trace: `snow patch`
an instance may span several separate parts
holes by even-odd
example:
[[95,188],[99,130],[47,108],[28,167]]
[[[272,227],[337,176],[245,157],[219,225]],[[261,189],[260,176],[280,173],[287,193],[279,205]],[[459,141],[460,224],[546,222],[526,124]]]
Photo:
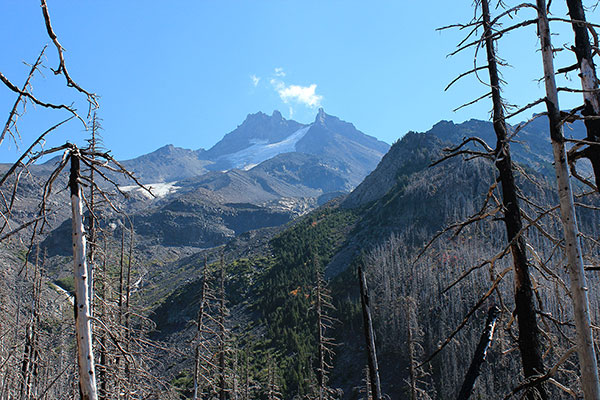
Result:
[[256,139],[251,140],[251,146],[235,153],[224,156],[223,158],[229,160],[234,168],[238,168],[247,170],[266,160],[267,160],[279,154],[290,152],[294,152],[296,144],[303,138],[312,125],[309,125],[298,130],[285,139],[279,142],[269,144],[266,140]]
[[[145,187],[149,188],[156,198],[160,198],[164,197],[169,194],[176,192],[181,187],[175,186],[176,181],[171,182],[159,183],[145,184]],[[148,192],[137,185],[132,185],[130,186],[121,186],[120,189],[124,192],[135,192],[143,195],[148,198],[153,198]]]

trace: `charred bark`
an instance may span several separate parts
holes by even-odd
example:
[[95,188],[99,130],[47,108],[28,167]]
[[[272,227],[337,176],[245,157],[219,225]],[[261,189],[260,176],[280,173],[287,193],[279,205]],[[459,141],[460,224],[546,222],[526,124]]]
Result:
[[489,310],[484,331],[483,332],[462,386],[458,396],[456,400],[467,400],[472,393],[476,381],[480,373],[481,367],[485,361],[487,354],[487,352],[492,342],[497,319],[500,312],[499,307],[493,306]]
[[[584,103],[584,107],[582,111],[582,116],[600,116],[600,94],[596,70],[593,59],[593,55],[584,8],[581,0],[566,0],[571,20],[575,38],[575,45],[573,49],[576,55],[579,69],[583,92]],[[585,124],[587,132],[587,141],[599,144],[592,144],[582,151],[582,155],[590,160],[594,172],[596,187],[600,190],[600,119],[586,119]]]
[[[518,341],[525,378],[543,374],[545,370],[543,361],[535,308],[533,288],[529,270],[530,265],[527,258],[525,241],[520,232],[522,228],[521,210],[519,204],[510,151],[507,126],[505,121],[503,101],[500,92],[500,85],[490,16],[488,0],[481,0],[486,50],[493,105],[493,125],[497,140],[495,152],[496,165],[501,183],[502,188],[502,203],[504,211],[504,221],[513,260],[515,287],[515,302],[519,331]],[[538,384],[528,395],[529,400],[536,398],[536,390],[540,398],[547,399],[547,394],[543,384]]]

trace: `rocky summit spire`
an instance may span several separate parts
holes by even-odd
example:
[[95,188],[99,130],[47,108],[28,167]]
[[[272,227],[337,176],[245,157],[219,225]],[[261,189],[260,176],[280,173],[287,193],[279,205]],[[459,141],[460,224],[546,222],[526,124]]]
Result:
[[319,108],[318,113],[315,119],[315,123],[321,123],[321,124],[325,122],[325,120],[328,116],[324,111],[323,107]]
[[277,120],[281,120],[283,119],[282,115],[279,110],[274,110],[272,113],[272,118]]

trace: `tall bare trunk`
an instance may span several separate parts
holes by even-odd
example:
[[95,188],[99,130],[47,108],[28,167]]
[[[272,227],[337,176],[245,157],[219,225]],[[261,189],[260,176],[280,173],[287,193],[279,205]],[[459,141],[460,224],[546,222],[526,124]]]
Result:
[[219,317],[219,376],[219,400],[226,400],[226,389],[225,366],[226,337],[225,326],[225,289],[224,285],[225,277],[225,268],[223,255],[221,255],[220,276],[220,294]]
[[[584,8],[581,0],[566,0],[567,3],[575,37],[575,44],[574,48],[577,58],[583,92],[584,104],[582,115],[587,116],[600,116],[600,94],[598,91],[599,86],[595,67],[592,55],[592,49],[590,41]],[[583,151],[583,155],[591,161],[594,173],[597,188],[600,189],[600,120],[596,119],[585,120],[587,132],[587,141],[595,143],[599,143],[591,145]]]
[[80,167],[79,153],[76,149],[71,151],[71,167],[69,184],[71,193],[72,217],[72,230],[75,300],[74,309],[79,371],[79,387],[82,400],[97,400],[97,394],[94,359],[92,344],[92,336],[90,320],[90,310],[89,287],[92,283],[89,279],[87,263],[86,242],[83,220],[81,190],[79,185]]
[[[490,16],[488,0],[481,0],[488,66],[493,105],[493,125],[497,139],[496,150],[496,164],[502,186],[502,200],[504,211],[504,222],[513,259],[516,315],[518,320],[519,334],[518,340],[524,374],[526,378],[537,375],[543,374],[545,369],[543,361],[535,308],[533,288],[529,270],[529,262],[527,258],[525,241],[520,232],[522,228],[521,212],[517,195],[506,125],[504,115],[503,103],[500,92],[500,82],[498,74],[497,63],[492,36],[493,32],[490,22]],[[542,399],[547,399],[547,395],[542,383],[535,387]],[[528,395],[529,399],[536,399],[536,395],[532,390]]]
[[[88,276],[90,282],[94,282],[93,276],[94,276],[97,234],[95,193],[96,189],[94,185],[95,179],[94,169],[90,167],[90,179],[92,183],[90,186],[89,203],[89,239],[90,237],[89,250]],[[93,113],[91,138],[89,141],[90,145],[90,149],[94,154],[96,150],[97,139],[96,137],[98,126],[96,112]],[[93,284],[89,284],[89,292],[88,296],[90,300],[90,315],[93,315],[94,311],[94,289]],[[92,159],[96,159],[94,155],[91,155]]]
[[574,316],[577,333],[577,348],[581,371],[581,380],[585,399],[600,400],[600,390],[594,345],[592,337],[588,298],[577,222],[567,162],[557,90],[554,73],[553,54],[549,25],[546,12],[546,0],[536,0],[538,12],[538,33],[540,38],[543,61],[547,111],[550,123],[550,133],[552,142],[560,203],[560,207],[570,279],[571,293],[574,305]]
[[480,373],[480,369],[484,362],[489,348],[491,344],[493,337],[497,319],[500,312],[499,307],[493,306],[489,309],[485,327],[475,352],[473,358],[458,396],[456,400],[467,400],[470,396],[473,390],[476,381]]
[[199,400],[199,383],[200,367],[201,357],[200,353],[201,349],[201,344],[204,339],[203,335],[205,306],[208,286],[207,275],[207,268],[208,268],[206,259],[205,259],[203,271],[200,304],[197,319],[197,342],[195,345],[195,353],[194,386],[193,400]]
[[369,296],[366,279],[361,266],[360,265],[358,270],[363,318],[364,330],[365,338],[367,349],[369,375],[371,384],[372,394],[372,398],[375,400],[382,400],[381,386],[379,376],[378,364],[375,343],[375,336],[372,321]]
[[413,324],[412,317],[414,310],[414,304],[412,299],[407,299],[406,306],[406,317],[407,339],[409,362],[410,391],[411,400],[418,400],[417,382],[417,378],[415,350],[415,342],[413,336],[413,330],[412,326]]
[[315,271],[317,276],[316,309],[317,313],[318,343],[318,349],[319,365],[317,373],[319,400],[324,400],[326,394],[325,391],[325,360],[324,337],[324,327],[322,321],[322,312],[321,281],[318,269]]
[[[108,365],[107,342],[106,333],[103,329],[100,333],[100,344],[99,348],[100,354],[100,366],[98,369],[98,379],[100,383],[99,394],[99,400],[106,400],[108,395],[107,388],[108,384],[107,382],[108,378],[107,369]],[[104,235],[103,251],[102,268],[100,278],[100,289],[98,294],[100,301],[100,317],[107,319],[106,307],[107,293],[106,287],[107,283],[106,271],[108,254],[107,249],[107,239]]]

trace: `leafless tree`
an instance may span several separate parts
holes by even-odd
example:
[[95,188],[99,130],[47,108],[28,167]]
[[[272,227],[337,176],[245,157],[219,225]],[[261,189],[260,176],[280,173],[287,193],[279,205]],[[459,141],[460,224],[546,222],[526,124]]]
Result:
[[361,265],[358,268],[358,273],[363,320],[365,340],[366,342],[368,362],[367,366],[368,370],[368,380],[370,392],[366,394],[372,398],[378,400],[382,398],[380,378],[379,377],[379,371],[376,348],[375,345],[375,336],[372,319],[368,288],[365,275]]
[[335,309],[332,303],[332,298],[321,270],[320,270],[316,256],[313,256],[313,264],[315,271],[315,279],[316,283],[315,290],[315,309],[317,317],[317,339],[318,353],[317,382],[317,391],[319,400],[331,399],[334,392],[327,384],[328,380],[328,371],[332,368],[334,353],[333,348],[334,344],[333,339],[325,333],[333,327],[334,320],[331,314]]
[[546,103],[550,127],[550,135],[552,143],[560,204],[560,212],[564,235],[571,285],[570,290],[574,306],[574,317],[577,330],[577,350],[581,367],[581,378],[584,395],[586,399],[600,399],[600,385],[596,358],[592,334],[588,295],[588,288],[585,277],[577,219],[575,212],[573,191],[571,185],[563,129],[564,122],[561,118],[557,87],[555,82],[553,54],[550,31],[545,0],[536,0],[538,19],[538,34],[540,38],[546,91]]
[[[567,72],[571,70],[579,69],[579,73],[584,104],[581,108],[581,113],[585,119],[587,134],[586,143],[581,143],[571,150],[569,156],[571,164],[578,158],[583,157],[590,159],[594,172],[596,188],[600,188],[600,133],[600,94],[595,64],[593,58],[593,50],[589,33],[592,33],[597,44],[598,38],[594,26],[586,21],[585,11],[581,0],[566,0],[575,39],[572,49],[576,55],[577,63],[569,67],[561,69],[557,72]],[[578,148],[586,146],[583,150]]]

